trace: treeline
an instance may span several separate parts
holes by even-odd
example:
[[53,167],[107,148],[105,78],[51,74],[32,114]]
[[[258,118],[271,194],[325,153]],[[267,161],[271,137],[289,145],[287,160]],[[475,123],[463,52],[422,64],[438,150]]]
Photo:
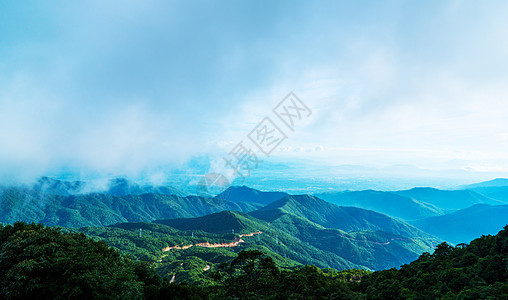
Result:
[[209,285],[192,285],[184,283],[175,284],[157,274],[152,263],[135,261],[123,255],[103,241],[97,241],[87,237],[83,234],[63,232],[59,229],[38,224],[17,223],[0,227],[0,298],[5,299],[184,299],[220,299],[233,297],[252,298],[272,297],[277,294],[282,297],[305,298],[315,295],[339,295],[352,292],[346,281],[362,277],[367,271],[325,271],[309,266],[293,271],[281,271],[275,264],[272,258],[257,250],[240,252],[238,256],[229,263],[224,263],[211,273],[211,280]]
[[508,298],[508,226],[496,236],[485,236],[466,245],[450,246],[444,243],[439,245],[433,255],[425,253],[417,260],[400,268],[371,273],[364,270],[339,271],[308,266],[297,268],[293,270],[280,269],[271,257],[258,250],[241,251],[237,257],[214,268],[210,273],[210,283],[205,285],[195,285],[183,283],[170,283],[170,279],[159,277],[151,263],[135,261],[125,256],[104,242],[91,239],[82,234],[63,232],[56,228],[18,222],[0,228],[0,298],[5,299],[223,299],[231,298],[250,299],[413,299],[457,298],[468,299]]
[[445,243],[439,244],[433,254],[425,253],[415,261],[398,269],[393,269],[375,272],[364,278],[361,283],[361,291],[366,294],[369,299],[435,299],[439,298],[448,299],[508,299],[508,225],[495,236],[483,236],[472,241],[469,245],[461,244],[453,247]]

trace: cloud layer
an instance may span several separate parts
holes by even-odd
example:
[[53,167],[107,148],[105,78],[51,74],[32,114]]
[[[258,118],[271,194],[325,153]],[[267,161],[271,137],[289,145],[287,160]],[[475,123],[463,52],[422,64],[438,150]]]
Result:
[[[481,4],[455,1],[335,3],[279,2],[197,2],[135,1],[109,2],[94,1],[83,4],[62,2],[49,6],[36,3],[29,4],[5,3],[0,15],[0,180],[69,173],[79,176],[98,175],[134,175],[181,163],[196,155],[213,154],[220,157],[245,136],[290,91],[294,91],[314,112],[311,119],[302,124],[275,155],[283,157],[304,156],[340,164],[389,164],[406,163],[432,168],[508,169],[508,41],[507,3],[494,1]],[[287,151],[291,149],[317,149],[321,151]]]

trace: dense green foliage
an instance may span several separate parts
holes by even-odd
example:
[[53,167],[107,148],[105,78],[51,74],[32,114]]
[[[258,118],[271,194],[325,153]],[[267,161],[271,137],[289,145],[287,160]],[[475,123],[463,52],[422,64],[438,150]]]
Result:
[[[242,238],[245,242],[234,248],[222,249],[226,252],[235,253],[250,247],[260,247],[278,261],[281,266],[292,266],[300,264],[312,264],[322,268],[348,269],[355,268],[378,270],[402,265],[416,259],[422,252],[431,250],[431,240],[411,235],[409,237],[382,231],[363,230],[347,232],[333,228],[326,228],[305,218],[291,213],[279,212],[276,219],[271,218],[269,223],[246,214],[231,211],[222,212],[194,218],[157,220],[156,223],[172,226],[170,227],[154,224],[128,223],[112,226],[131,230],[126,232],[115,229],[92,228],[81,230],[87,234],[99,237],[121,250],[140,258],[145,257],[151,252],[152,260],[158,259],[158,249],[168,246],[201,242],[231,242],[239,234],[261,231],[262,235]],[[387,230],[393,229],[399,231],[407,229],[405,234],[410,234],[417,229],[404,223],[379,214],[377,220],[362,219],[360,215],[347,216],[355,220],[356,228],[362,229],[360,222],[365,222],[368,227],[382,226]],[[171,251],[165,255],[192,252],[196,249],[187,249],[183,251]],[[142,239],[137,238],[139,228],[143,228],[146,233]],[[301,205],[299,211],[301,215],[310,210]],[[338,207],[317,199],[333,208]],[[319,205],[311,209],[319,210]],[[213,263],[217,262],[207,260],[200,256],[204,260]],[[194,238],[189,238],[194,231]],[[270,212],[273,210],[265,210],[261,212]],[[231,234],[234,229],[235,235]]]
[[296,196],[289,196],[274,202],[258,210],[248,213],[257,218],[270,222],[275,220],[284,214],[291,214],[303,218],[327,228],[336,228],[347,232],[363,230],[383,231],[408,237],[415,237],[432,238],[434,237],[404,222],[376,212],[354,207],[342,207],[325,201],[316,197],[305,195],[300,195]]
[[0,188],[0,223],[13,223],[17,221],[32,222],[40,222],[46,225],[70,227],[99,226],[105,226],[122,222],[149,222],[156,219],[175,218],[184,218],[200,216],[228,209],[239,211],[250,211],[260,207],[260,205],[245,203],[217,202],[213,199],[193,196],[181,197],[176,195],[156,194],[151,193],[126,195],[118,196],[106,193],[79,194],[75,195],[49,194],[44,190],[19,187],[12,187],[8,188]]
[[[297,299],[310,298],[477,298],[500,297],[507,293],[508,252],[506,228],[496,236],[488,236],[454,248],[423,231],[402,221],[376,212],[354,207],[341,207],[312,196],[288,196],[283,193],[266,193],[243,187],[230,189],[228,197],[235,196],[235,201],[202,197],[167,195],[171,190],[137,186],[118,180],[104,194],[72,194],[83,189],[81,184],[47,180],[32,188],[0,188],[0,222],[11,223],[17,220],[42,222],[46,225],[76,226],[81,228],[54,228],[33,224],[17,223],[0,228],[0,298],[84,298],[156,299],[165,297],[182,298],[293,298]],[[500,228],[499,223],[506,218],[506,206],[481,204],[428,220],[439,232],[457,230],[478,234],[488,227]],[[435,209],[435,205],[422,202],[433,195],[437,195],[433,203],[440,203],[447,196],[465,197],[464,203],[484,201],[484,197],[470,191],[442,191],[431,189],[415,189],[390,194],[385,204],[394,199],[409,198],[413,209]],[[202,247],[202,243],[223,244],[216,248]],[[402,266],[403,267],[369,274],[370,271]],[[453,198],[449,206],[459,205],[460,200]],[[377,196],[378,192],[371,191],[372,203]],[[246,213],[224,210],[228,208],[250,212]],[[433,255],[423,252],[431,251],[439,244]],[[186,248],[167,248],[178,245]],[[258,203],[270,203],[263,207]],[[240,199],[250,203],[236,202]],[[445,211],[448,207],[435,210]]]
[[352,290],[357,288],[357,283],[353,281],[353,278],[358,281],[369,272],[362,270],[352,270],[326,273],[314,266],[306,266],[292,270],[279,270],[270,257],[259,251],[254,250],[240,252],[237,257],[228,264],[224,263],[210,276],[220,282],[219,288],[215,289],[214,297],[227,298],[256,299],[314,299],[359,298],[361,294]]
[[[508,226],[495,236],[484,236],[471,242],[453,247],[445,243],[440,244],[433,254],[425,253],[417,260],[400,268],[371,273],[364,270],[351,270],[339,271],[328,269],[323,270],[310,265],[293,268],[280,268],[275,260],[264,252],[254,249],[241,251],[214,266],[207,274],[207,281],[199,283],[172,283],[158,276],[150,264],[131,260],[101,241],[96,241],[77,233],[64,233],[60,229],[17,222],[0,228],[0,292],[3,299],[62,299],[75,298],[106,299],[307,299],[428,299],[442,298],[449,299],[508,298]],[[200,268],[204,266],[204,261],[194,257],[186,262]]]
[[[89,227],[78,229],[64,229],[84,233],[95,238],[105,241],[112,246],[137,259],[157,261],[158,269],[161,275],[169,275],[176,274],[176,282],[184,280],[195,282],[203,281],[203,268],[191,269],[186,267],[194,264],[188,262],[196,257],[212,266],[228,260],[237,255],[240,251],[248,249],[260,249],[274,258],[278,266],[285,268],[306,264],[314,264],[324,268],[333,267],[340,269],[360,267],[343,259],[339,256],[316,248],[283,231],[278,230],[270,226],[265,222],[241,213],[225,211],[216,214],[198,218],[199,228],[192,224],[192,230],[187,230],[185,220],[178,221],[178,226],[181,230],[157,223],[124,223],[106,227]],[[236,247],[222,248],[209,248],[193,247],[183,250],[161,251],[166,246],[185,245],[207,242],[214,243],[230,243],[241,234],[253,233],[258,231],[263,232],[259,238],[255,235],[242,237],[243,242]],[[235,234],[230,233],[214,233],[209,231],[225,232],[224,228],[229,228],[234,224]],[[215,221],[219,216],[221,227],[208,226],[208,221]],[[140,227],[142,231],[142,238],[138,236]]]
[[143,294],[145,285],[138,273],[138,269],[143,269],[140,265],[124,257],[117,251],[109,247],[106,243],[94,241],[81,234],[65,234],[56,229],[40,225],[19,223],[0,228],[0,292],[3,298],[12,299],[26,298],[33,299],[53,299],[84,298],[97,299],[104,298],[115,299],[129,298],[133,299],[140,298]]
[[377,299],[431,299],[442,298],[453,299],[457,298],[464,299],[508,298],[508,225],[495,236],[483,236],[472,241],[469,245],[463,244],[453,247],[445,243],[439,244],[432,255],[425,253],[417,260],[407,265],[402,266],[399,270],[393,269],[376,272],[362,280],[361,286],[368,298]]
[[228,201],[237,202],[252,203],[256,203],[266,205],[283,198],[289,195],[289,194],[282,192],[265,192],[254,189],[244,186],[231,186],[226,190],[215,197],[221,199]]
[[[249,295],[258,297],[267,296],[274,293],[274,283],[281,295],[300,295],[304,297],[316,293],[312,284],[321,284],[325,277],[340,277],[342,281],[346,281],[351,271],[336,273],[326,273],[314,267],[309,272],[307,267],[295,272],[302,283],[307,282],[306,288],[302,285],[293,290],[295,281],[290,279],[292,271],[281,271],[272,258],[257,250],[242,251],[237,255],[228,258],[209,276],[205,284],[198,285],[169,283],[168,279],[163,279],[157,275],[148,263],[136,262],[124,256],[103,242],[93,240],[77,233],[64,233],[60,229],[48,227],[38,224],[17,223],[0,228],[0,296],[7,299],[66,299],[70,298],[111,299],[164,299],[168,297],[182,299],[218,298]],[[194,263],[203,268],[202,262],[194,258]],[[310,275],[317,277],[314,281],[309,281]],[[336,286],[329,286],[328,291],[332,291]],[[356,271],[364,275],[367,271]]]

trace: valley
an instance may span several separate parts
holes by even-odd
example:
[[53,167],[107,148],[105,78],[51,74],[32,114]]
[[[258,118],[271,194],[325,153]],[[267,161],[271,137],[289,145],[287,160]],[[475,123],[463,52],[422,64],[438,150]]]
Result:
[[[111,181],[111,187],[102,192],[79,193],[84,184],[58,181],[44,178],[34,187],[1,187],[1,221],[7,223],[15,219],[62,226],[69,232],[82,232],[89,236],[106,242],[122,252],[140,260],[155,262],[159,274],[170,277],[173,282],[205,282],[208,272],[242,251],[256,249],[269,254],[281,268],[290,268],[310,264],[323,268],[342,270],[355,268],[373,271],[399,267],[416,259],[424,252],[432,252],[437,245],[445,241],[455,244],[465,240],[471,240],[481,233],[494,232],[507,223],[503,197],[492,198],[472,190],[445,191],[421,188],[403,191],[383,192],[370,190],[309,195],[292,195],[281,192],[264,192],[246,187],[231,187],[213,199],[182,194],[173,194],[175,188],[140,186],[123,179]],[[466,230],[469,235],[460,234]]]

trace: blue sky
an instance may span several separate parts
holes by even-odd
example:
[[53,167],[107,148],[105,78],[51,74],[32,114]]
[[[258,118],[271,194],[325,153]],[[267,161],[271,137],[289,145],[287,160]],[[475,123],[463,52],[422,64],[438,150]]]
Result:
[[225,154],[253,128],[288,92],[293,91],[313,110],[312,117],[300,124],[270,159],[292,160],[307,159],[334,165],[362,165],[378,167],[409,165],[431,170],[452,169],[501,176],[508,171],[508,3],[501,1],[342,1],[221,1],[147,1],[29,2],[12,1],[0,3],[0,179],[27,178],[67,171],[77,174],[133,175],[183,163],[193,156],[207,155],[216,159]]

